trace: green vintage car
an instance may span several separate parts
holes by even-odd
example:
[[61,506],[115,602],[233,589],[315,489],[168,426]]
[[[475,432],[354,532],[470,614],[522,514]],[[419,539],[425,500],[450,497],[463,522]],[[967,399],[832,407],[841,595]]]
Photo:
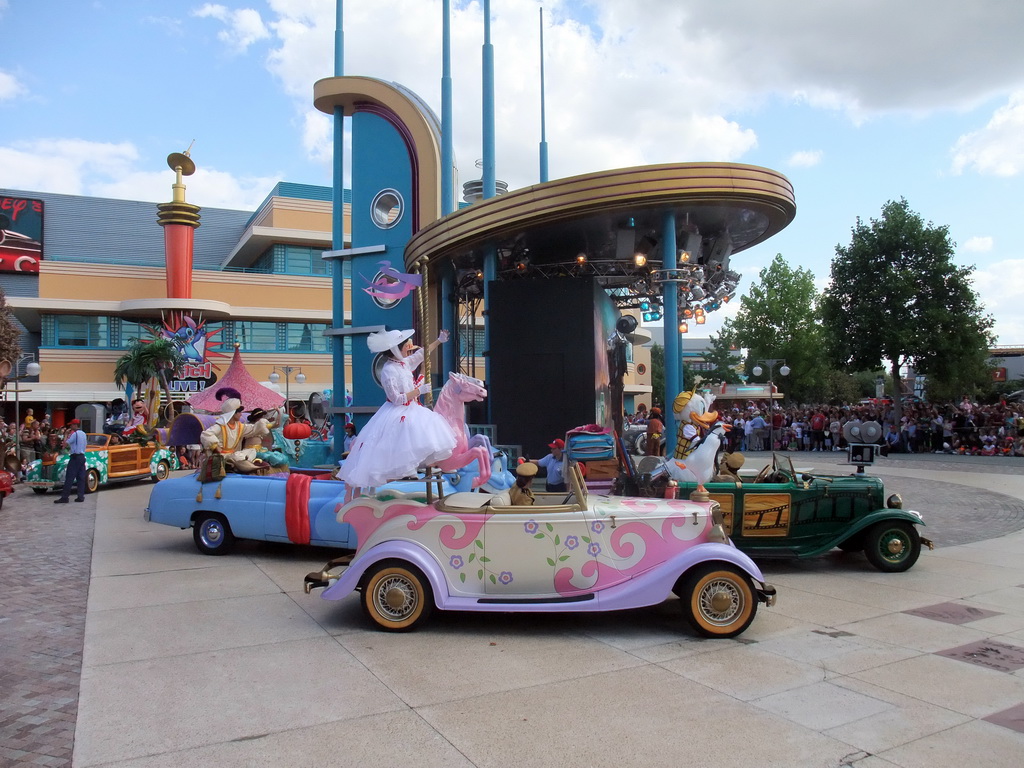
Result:
[[[883,572],[905,572],[916,563],[923,545],[933,548],[933,544],[919,534],[918,527],[925,524],[919,512],[905,509],[898,493],[886,498],[882,479],[861,472],[844,476],[803,473],[795,470],[790,457],[773,454],[770,462],[754,474],[742,477],[740,482],[709,482],[704,485],[711,498],[720,504],[725,517],[725,531],[737,547],[751,556],[813,557],[837,547],[848,552],[863,552],[872,565]],[[640,495],[664,494],[666,478],[648,478],[640,481]],[[688,498],[697,488],[695,483],[678,485],[679,498]]]
[[[165,447],[151,443],[144,445],[129,443],[112,444],[110,434],[88,433],[86,453],[86,493],[93,493],[104,484],[150,478],[155,482],[167,478],[171,470],[179,467],[174,453]],[[50,490],[62,490],[69,454],[65,452],[33,461],[28,467],[26,483],[34,492],[42,494]]]

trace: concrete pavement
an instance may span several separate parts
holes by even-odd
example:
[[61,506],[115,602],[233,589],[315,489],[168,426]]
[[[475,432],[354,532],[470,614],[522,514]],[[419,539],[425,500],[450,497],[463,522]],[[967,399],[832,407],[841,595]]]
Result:
[[[860,555],[836,553],[811,560],[763,560],[759,563],[780,594],[775,608],[761,608],[751,627],[736,640],[703,640],[688,632],[674,599],[654,608],[612,614],[570,615],[437,614],[423,630],[404,635],[370,631],[353,596],[337,604],[302,593],[302,576],[332,556],[328,550],[250,543],[226,558],[198,555],[188,532],[144,523],[142,514],[150,489],[146,484],[105,489],[82,505],[56,506],[20,493],[2,509],[6,540],[9,511],[21,502],[44,515],[96,512],[74,747],[74,766],[463,766],[949,766],[1020,766],[1024,760],[1024,496],[1020,460],[938,456],[883,459],[873,470],[913,508],[924,511],[937,547],[905,574],[881,574]],[[792,454],[795,465],[823,469],[841,461],[840,454]],[[38,572],[32,575],[38,601],[46,599],[55,582]],[[34,761],[9,751],[0,754],[12,764],[68,764]],[[747,466],[758,466],[764,455],[751,455]]]

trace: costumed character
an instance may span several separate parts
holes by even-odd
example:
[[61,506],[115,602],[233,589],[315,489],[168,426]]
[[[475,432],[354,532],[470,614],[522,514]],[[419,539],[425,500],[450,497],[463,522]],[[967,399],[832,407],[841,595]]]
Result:
[[721,448],[725,443],[725,436],[730,428],[726,423],[718,422],[714,426],[689,453],[685,463],[674,459],[667,460],[665,464],[669,476],[681,483],[698,483],[698,491],[704,491],[704,483],[709,482],[714,475],[719,464],[718,455]]
[[[372,487],[415,474],[418,468],[431,465],[451,456],[457,441],[445,419],[419,403],[419,396],[430,391],[430,385],[415,373],[424,360],[425,350],[412,345],[413,330],[376,331],[368,336],[367,342],[370,352],[387,354],[387,359],[380,371],[380,382],[387,399],[362,429],[337,474],[346,484],[346,498],[350,499],[362,488]],[[426,354],[448,339],[448,332],[442,330],[437,339],[428,346]]]
[[535,504],[535,498],[531,488],[532,482],[538,471],[538,465],[532,462],[524,462],[517,467],[516,472],[517,477],[515,484],[509,491],[511,504],[517,506],[521,505],[526,506],[531,506]]
[[679,424],[677,431],[677,440],[673,458],[678,461],[684,461],[696,449],[703,438],[718,420],[719,416],[718,412],[709,410],[715,396],[710,394],[702,395],[697,393],[695,389],[678,394],[673,403],[673,411]]
[[283,471],[288,468],[288,456],[280,451],[269,450],[265,446],[266,437],[273,440],[272,431],[275,425],[268,417],[269,413],[257,407],[247,417],[246,421],[254,427],[252,433],[243,438],[243,448],[241,452],[262,471],[270,467],[278,471]]
[[200,436],[201,445],[208,456],[221,456],[225,464],[224,469],[246,474],[256,471],[259,467],[252,462],[255,457],[255,449],[247,449],[244,444],[245,440],[257,433],[257,425],[241,422],[243,408],[239,391],[229,387],[221,387],[216,394],[216,399],[222,400],[221,413],[214,425],[204,430]]
[[736,452],[722,454],[717,471],[712,480],[714,482],[732,482],[738,485],[743,485],[738,473],[746,461],[742,453]]
[[130,436],[144,432],[149,419],[150,412],[146,403],[143,399],[139,398],[132,402],[132,416],[125,426],[122,432],[122,437],[128,438]]

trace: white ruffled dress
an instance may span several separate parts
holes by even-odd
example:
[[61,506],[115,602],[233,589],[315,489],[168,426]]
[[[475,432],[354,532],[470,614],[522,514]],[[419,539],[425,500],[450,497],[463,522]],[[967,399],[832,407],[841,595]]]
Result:
[[419,468],[450,457],[457,442],[445,420],[415,400],[406,401],[406,393],[414,389],[418,383],[414,373],[423,361],[423,350],[418,350],[400,361],[390,360],[382,367],[380,378],[387,400],[357,435],[349,456],[341,464],[338,475],[350,487],[366,488],[378,486],[390,481],[414,475]]

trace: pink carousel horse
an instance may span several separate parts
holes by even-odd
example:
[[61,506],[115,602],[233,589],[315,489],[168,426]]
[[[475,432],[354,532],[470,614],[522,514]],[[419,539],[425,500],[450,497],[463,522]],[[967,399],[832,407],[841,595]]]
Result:
[[483,435],[469,436],[465,421],[465,406],[467,402],[481,401],[486,397],[487,391],[480,380],[455,372],[450,372],[448,381],[441,390],[433,410],[444,419],[451,429],[456,440],[456,445],[450,457],[438,463],[438,468],[445,472],[451,472],[464,467],[476,460],[480,475],[472,483],[474,489],[490,480],[493,451],[489,439]]

